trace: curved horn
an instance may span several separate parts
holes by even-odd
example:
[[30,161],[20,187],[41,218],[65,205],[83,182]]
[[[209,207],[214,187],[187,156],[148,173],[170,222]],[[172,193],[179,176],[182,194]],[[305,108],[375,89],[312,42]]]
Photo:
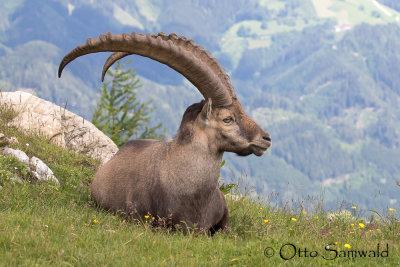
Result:
[[131,55],[131,53],[125,52],[114,52],[113,54],[109,56],[109,57],[106,61],[103,67],[101,80],[104,81],[104,78],[107,71],[115,62],[129,55]]
[[[172,33],[168,36],[161,32],[157,35],[162,37],[166,41],[170,40],[176,45],[180,45],[187,50],[191,51],[214,71],[215,74],[220,78],[222,83],[226,86],[232,98],[237,99],[234,90],[233,86],[231,84],[229,76],[226,73],[224,69],[214,57],[212,57],[211,53],[202,47],[195,44],[192,40],[187,40],[183,35],[178,38],[176,34]],[[102,82],[104,79],[104,77],[108,69],[117,61],[131,54],[127,52],[115,52],[108,58],[103,67],[102,76]]]
[[[161,33],[159,35],[141,34],[137,34],[133,31],[131,35],[124,34],[112,34],[109,32],[105,35],[102,34],[96,39],[89,38],[86,43],[75,48],[64,57],[59,66],[58,76],[60,77],[63,69],[69,63],[78,57],[91,53],[112,51],[110,52],[121,52],[140,55],[153,59],[167,65],[180,73],[190,81],[200,92],[206,99],[211,98],[215,106],[225,106],[232,103],[231,88],[226,86],[226,79],[221,79],[222,73],[215,73],[215,66],[219,65],[216,59],[212,58],[208,51],[199,46],[194,45],[194,42],[185,38],[179,38],[180,42],[175,42],[170,39],[178,39],[175,34],[166,35]],[[204,61],[213,61],[208,64]]]

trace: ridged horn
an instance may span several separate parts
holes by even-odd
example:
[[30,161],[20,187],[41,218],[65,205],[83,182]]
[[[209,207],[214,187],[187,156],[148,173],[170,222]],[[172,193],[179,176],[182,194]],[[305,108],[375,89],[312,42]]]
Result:
[[129,55],[131,55],[131,53],[125,52],[115,52],[109,56],[105,63],[103,67],[101,80],[104,81],[104,78],[107,71],[115,62]]
[[133,31],[131,35],[125,34],[112,34],[109,32],[105,35],[101,34],[98,38],[93,39],[91,38],[87,39],[86,43],[75,48],[64,57],[59,66],[58,74],[59,78],[66,65],[78,57],[91,53],[104,52],[123,52],[110,57],[110,62],[124,53],[129,54],[135,54],[147,57],[169,66],[180,73],[185,77],[198,89],[205,99],[211,98],[213,102],[214,106],[223,106],[230,105],[234,96],[233,88],[229,83],[229,78],[223,70],[223,72],[217,71],[221,67],[216,59],[212,57],[209,52],[200,46],[194,44],[194,42],[183,37],[179,38],[174,34],[167,36],[161,32],[159,35],[141,34],[137,34]]
[[[226,73],[224,69],[214,57],[212,57],[211,53],[202,47],[196,44],[191,40],[187,40],[183,35],[178,38],[176,34],[172,33],[168,36],[161,32],[157,35],[162,37],[166,41],[170,40],[176,45],[182,46],[187,50],[191,51],[214,71],[215,74],[220,78],[222,83],[226,86],[232,98],[236,99],[236,95],[233,87],[231,84],[229,76]],[[115,52],[108,58],[103,67],[102,76],[102,82],[108,69],[117,61],[131,54],[126,52]]]

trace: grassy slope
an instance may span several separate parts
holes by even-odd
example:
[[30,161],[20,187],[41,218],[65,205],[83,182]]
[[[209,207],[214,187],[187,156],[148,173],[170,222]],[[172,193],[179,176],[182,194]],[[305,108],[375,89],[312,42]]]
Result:
[[[220,233],[212,238],[202,234],[184,234],[163,229],[153,229],[147,222],[139,223],[127,222],[120,218],[97,208],[90,201],[88,184],[98,166],[98,162],[76,153],[54,146],[40,136],[23,133],[15,128],[7,126],[7,118],[12,118],[12,114],[0,108],[0,131],[9,137],[16,136],[20,142],[11,146],[23,150],[30,156],[38,156],[51,168],[61,183],[60,187],[43,183],[31,182],[23,166],[11,157],[0,156],[0,257],[0,266],[30,266],[37,264],[44,266],[56,265],[65,266],[109,265],[116,266],[142,265],[151,263],[153,265],[218,265],[264,265],[268,264],[283,265],[287,263],[278,256],[280,247],[289,242],[303,249],[318,251],[321,255],[315,258],[294,256],[288,263],[296,264],[376,264],[393,265],[400,260],[400,223],[395,217],[399,212],[389,212],[370,219],[370,224],[361,217],[362,213],[353,209],[352,215],[328,219],[326,213],[317,208],[297,213],[283,207],[279,209],[244,197],[238,198],[227,197],[230,215],[230,233]],[[378,243],[382,246],[389,244],[389,258],[360,259],[338,258],[329,262],[321,257],[326,243],[343,251],[348,251],[343,245],[348,244],[354,249],[375,250]],[[271,247],[277,252],[270,258],[263,256],[266,247]],[[11,181],[12,173],[26,178],[22,183]],[[333,257],[334,252],[326,252],[325,257]],[[284,255],[289,256],[291,252],[283,250]],[[365,227],[361,228],[358,223],[364,223]]]

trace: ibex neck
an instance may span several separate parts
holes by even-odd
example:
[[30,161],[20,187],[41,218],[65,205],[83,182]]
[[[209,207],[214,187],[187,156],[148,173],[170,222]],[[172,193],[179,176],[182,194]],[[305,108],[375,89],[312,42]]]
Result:
[[186,192],[198,190],[207,190],[216,186],[220,172],[220,165],[222,160],[223,152],[212,151],[206,144],[206,146],[199,142],[194,141],[183,145],[175,142],[172,139],[167,154],[167,159],[168,164],[174,164],[178,168],[171,168],[170,179],[179,184],[178,187],[184,187]]
[[194,137],[191,141],[184,144],[180,143],[173,139],[171,141],[170,151],[177,154],[182,154],[191,155],[192,157],[186,159],[190,161],[196,162],[195,159],[203,159],[210,163],[217,162],[221,163],[222,158],[223,156],[223,152],[219,151],[216,144],[208,142],[208,140]]

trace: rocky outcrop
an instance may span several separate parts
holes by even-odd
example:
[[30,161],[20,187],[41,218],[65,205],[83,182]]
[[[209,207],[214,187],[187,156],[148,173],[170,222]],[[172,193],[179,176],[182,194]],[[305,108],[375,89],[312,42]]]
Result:
[[[6,147],[0,148],[0,152],[5,155],[13,156],[21,162],[25,164],[26,167],[32,178],[33,178],[39,181],[50,181],[59,186],[60,184],[58,180],[54,175],[52,171],[43,161],[38,158],[34,156],[31,158],[28,157],[24,151],[18,150]],[[18,176],[15,180],[20,180]]]
[[112,140],[95,127],[92,123],[73,113],[61,107],[37,97],[27,92],[18,91],[16,92],[4,92],[0,93],[0,104],[12,107],[18,114],[10,124],[24,130],[39,133],[58,145],[72,149],[76,151],[82,152],[92,157],[100,159],[103,164],[109,160],[118,150],[117,146],[113,142]]

